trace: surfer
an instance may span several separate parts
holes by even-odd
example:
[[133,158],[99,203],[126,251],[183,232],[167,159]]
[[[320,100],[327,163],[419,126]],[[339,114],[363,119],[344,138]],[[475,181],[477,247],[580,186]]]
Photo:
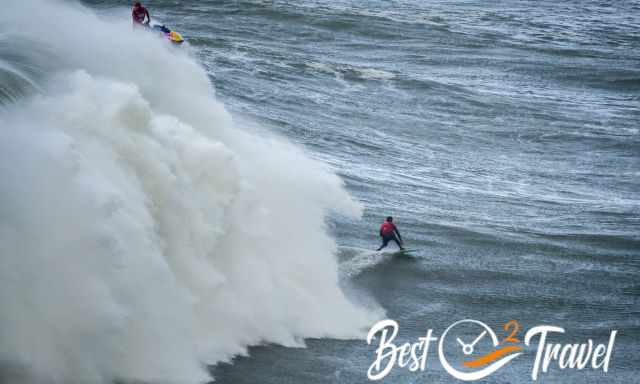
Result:
[[376,250],[379,251],[387,246],[390,241],[394,240],[401,250],[405,250],[402,244],[402,239],[400,234],[395,224],[393,224],[393,219],[390,215],[380,227],[380,235],[382,238],[383,244]]
[[148,10],[139,2],[135,2],[132,11],[133,26],[148,26],[150,22],[150,16]]

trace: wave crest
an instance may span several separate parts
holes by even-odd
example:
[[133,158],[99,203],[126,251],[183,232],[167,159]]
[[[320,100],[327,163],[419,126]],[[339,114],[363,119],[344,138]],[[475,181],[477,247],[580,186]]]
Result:
[[[168,382],[200,382],[208,379],[203,367],[245,351],[246,346],[263,342],[300,345],[305,337],[358,338],[376,315],[351,303],[342,292],[338,282],[335,241],[326,233],[325,218],[328,209],[358,217],[362,208],[346,193],[341,180],[322,164],[309,159],[304,152],[278,139],[251,134],[234,125],[223,106],[214,99],[204,71],[186,54],[147,33],[132,33],[129,23],[102,21],[80,6],[35,0],[12,4],[0,17],[2,23],[57,53],[53,64],[29,63],[46,69],[39,94],[0,110],[0,178],[0,335],[0,378],[42,382],[110,382],[117,379]],[[39,23],[24,26],[23,12]]]

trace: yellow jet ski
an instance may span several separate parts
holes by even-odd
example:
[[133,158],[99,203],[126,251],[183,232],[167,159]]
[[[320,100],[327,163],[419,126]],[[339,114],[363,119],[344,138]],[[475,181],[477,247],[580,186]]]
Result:
[[151,27],[152,29],[153,30],[163,34],[168,40],[175,44],[181,44],[185,41],[183,37],[180,33],[171,30],[164,25],[162,25],[156,24]]

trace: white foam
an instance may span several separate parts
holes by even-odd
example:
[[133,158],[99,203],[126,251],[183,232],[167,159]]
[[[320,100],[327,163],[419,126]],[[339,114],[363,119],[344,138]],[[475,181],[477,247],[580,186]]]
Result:
[[352,304],[339,289],[335,241],[326,233],[325,216],[330,208],[357,218],[362,209],[345,191],[342,181],[324,166],[282,140],[257,136],[241,129],[214,98],[205,73],[189,55],[148,33],[132,31],[129,21],[105,22],[77,4],[31,0],[4,4],[0,23],[35,44],[52,52],[51,63],[30,63],[47,69],[49,80],[40,96],[0,110],[0,356],[2,364],[18,367],[34,382],[102,383],[117,379],[165,382],[200,382],[208,379],[204,366],[244,351],[247,345],[268,342],[301,346],[303,337],[359,337],[376,315]]
[[395,74],[390,72],[378,69],[368,68],[358,69],[360,75],[363,79],[376,80],[390,80],[395,78]]
[[341,275],[347,278],[352,278],[371,268],[388,260],[394,255],[394,252],[384,252],[352,247],[342,247],[355,255],[341,262],[339,268]]

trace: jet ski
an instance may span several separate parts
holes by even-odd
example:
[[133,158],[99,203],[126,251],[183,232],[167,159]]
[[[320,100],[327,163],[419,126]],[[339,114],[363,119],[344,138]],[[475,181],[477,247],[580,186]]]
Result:
[[156,32],[160,33],[171,42],[175,44],[181,44],[185,41],[181,34],[175,31],[173,31],[168,28],[164,25],[159,24],[151,25],[151,29]]

